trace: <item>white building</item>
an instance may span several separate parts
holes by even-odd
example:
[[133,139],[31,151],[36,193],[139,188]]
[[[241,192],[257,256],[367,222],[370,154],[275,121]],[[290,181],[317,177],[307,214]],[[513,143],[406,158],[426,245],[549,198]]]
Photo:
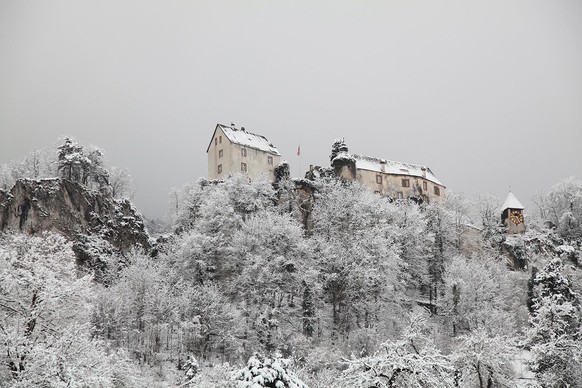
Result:
[[253,179],[263,176],[268,180],[274,181],[274,170],[281,160],[281,156],[277,148],[270,143],[264,136],[248,132],[242,126],[239,130],[234,125],[228,126],[221,124],[217,124],[207,149],[208,165],[208,175],[209,179],[222,179],[235,174],[243,174]]
[[355,159],[356,175],[356,180],[365,187],[382,195],[396,199],[411,198],[421,199],[425,202],[430,202],[443,199],[445,194],[445,187],[437,178],[430,168],[423,166],[352,154],[352,158]]

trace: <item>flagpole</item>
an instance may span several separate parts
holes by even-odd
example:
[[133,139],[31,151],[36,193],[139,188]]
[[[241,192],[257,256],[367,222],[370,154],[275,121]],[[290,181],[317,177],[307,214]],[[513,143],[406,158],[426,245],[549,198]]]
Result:
[[300,142],[297,150],[297,154],[299,157],[299,178],[302,178],[302,168],[301,164],[302,158],[301,160],[301,155]]

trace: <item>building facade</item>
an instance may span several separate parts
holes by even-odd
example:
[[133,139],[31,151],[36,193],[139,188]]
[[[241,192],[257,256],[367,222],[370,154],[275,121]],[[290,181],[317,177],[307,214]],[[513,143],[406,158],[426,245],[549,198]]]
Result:
[[351,155],[355,160],[356,180],[363,186],[370,190],[385,196],[395,199],[405,199],[410,198],[429,203],[433,201],[438,201],[444,198],[446,188],[436,177],[429,167],[358,155]]
[[[423,166],[352,154],[348,154],[346,145],[342,143],[343,151],[332,155],[332,169],[335,176],[343,180],[356,180],[364,187],[376,193],[396,200],[401,199],[411,199],[416,201],[429,203],[433,201],[439,201],[444,199],[446,187],[438,180],[430,168]],[[313,176],[313,171],[321,167],[312,168],[310,172]]]
[[244,127],[236,128],[233,123],[229,126],[221,124],[217,124],[207,149],[208,165],[208,175],[209,179],[223,179],[236,174],[240,174],[245,175],[252,179],[263,177],[270,181],[274,180],[274,170],[281,160],[281,156],[277,148],[270,143],[264,136],[251,133],[246,131]]

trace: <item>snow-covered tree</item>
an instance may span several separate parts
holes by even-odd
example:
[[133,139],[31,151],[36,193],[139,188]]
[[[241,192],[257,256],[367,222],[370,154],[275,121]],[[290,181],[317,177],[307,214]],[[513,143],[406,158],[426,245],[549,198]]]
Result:
[[348,148],[346,144],[344,139],[343,138],[341,139],[335,139],[332,145],[332,148],[330,157],[330,161],[333,161],[336,157],[338,155],[341,153],[346,153],[348,152]]
[[48,178],[57,176],[57,166],[56,155],[52,146],[48,146],[40,149],[35,149],[22,159],[13,161],[0,165],[0,190],[10,190],[17,179],[27,178],[34,179]]
[[386,199],[368,191],[356,184],[344,184],[337,182],[330,182],[321,188],[313,212],[314,227],[311,241],[321,275],[322,287],[325,296],[332,309],[333,334],[347,335],[355,327],[367,327],[379,321],[387,322],[390,318],[382,319],[380,313],[386,310],[380,306],[394,295],[398,270],[398,254],[396,241],[400,233],[395,221],[398,216],[398,209]]
[[555,227],[560,235],[565,238],[570,239],[578,238],[582,237],[582,182],[571,177],[553,186],[547,193],[541,193],[537,196],[536,201],[541,218]]
[[136,190],[134,181],[127,169],[123,168],[111,167],[109,170],[109,183],[111,187],[111,195],[115,198],[126,198],[131,199],[134,195]]
[[511,363],[514,359],[517,352],[513,337],[503,336],[499,336],[490,333],[484,329],[478,329],[459,338],[459,341],[453,352],[452,358],[456,368],[456,378],[460,387],[475,387],[484,388],[488,387],[511,388],[517,386],[515,379],[514,372]]
[[443,290],[444,283],[443,279],[445,268],[446,259],[452,255],[450,248],[454,239],[453,217],[441,202],[435,202],[425,206],[425,215],[427,222],[427,234],[434,240],[430,254],[427,261],[429,285],[428,286],[428,294],[431,304],[436,304]]
[[83,179],[83,168],[88,164],[88,160],[83,154],[83,147],[70,138],[66,137],[63,144],[58,148],[58,169],[61,173],[63,178],[79,182]]
[[580,305],[578,296],[571,288],[570,281],[562,275],[562,264],[560,259],[553,259],[541,270],[537,274],[534,281],[534,299],[533,312],[531,318],[531,327],[526,334],[525,345],[531,348],[532,357],[531,366],[542,385],[547,387],[582,386],[582,374],[580,367],[582,360],[582,337]]
[[336,383],[337,387],[353,388],[384,387],[454,387],[454,367],[449,357],[445,356],[437,349],[432,340],[430,330],[426,323],[426,317],[420,314],[413,314],[410,318],[410,323],[399,340],[385,342],[377,353],[369,357],[359,358],[353,357],[347,361],[348,367]]
[[90,182],[98,188],[106,187],[110,185],[110,174],[106,167],[104,159],[104,152],[98,148],[93,146],[84,151],[87,153],[86,162],[84,165],[83,176],[83,184],[87,186]]
[[56,234],[44,234],[39,236],[9,235],[0,235],[0,352],[2,360],[0,370],[0,381],[9,381],[12,387],[52,386],[57,387],[111,387],[116,379],[121,380],[120,368],[130,365],[124,355],[107,352],[105,344],[91,337],[92,328],[88,325],[91,307],[91,280],[89,276],[78,278],[75,267],[75,259],[69,242]]
[[451,224],[450,227],[454,234],[453,245],[458,253],[461,253],[464,243],[463,239],[464,235],[463,231],[466,224],[470,223],[469,212],[469,202],[462,194],[449,191],[446,194],[446,198],[444,204],[445,209],[447,209],[450,215]]
[[289,370],[290,366],[290,361],[279,357],[272,358],[255,355],[247,361],[247,366],[234,373],[233,378],[236,383],[236,388],[309,388],[306,384],[299,379],[294,373]]
[[454,256],[446,266],[444,278],[445,286],[445,292],[441,312],[449,317],[452,327],[452,334],[456,335],[479,329],[483,329],[490,333],[513,335],[517,330],[516,319],[517,314],[528,315],[520,304],[525,295],[525,290],[521,291],[523,298],[518,296],[509,270],[497,263],[484,258],[476,259],[468,259],[461,256]]

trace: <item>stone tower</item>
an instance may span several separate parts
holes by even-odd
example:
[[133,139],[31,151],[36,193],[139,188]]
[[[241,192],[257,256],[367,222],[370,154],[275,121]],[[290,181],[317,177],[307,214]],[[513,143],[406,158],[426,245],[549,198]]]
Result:
[[525,232],[525,226],[524,222],[523,213],[524,208],[523,206],[513,193],[510,192],[507,197],[501,208],[501,220],[506,229],[506,234],[516,234]]

